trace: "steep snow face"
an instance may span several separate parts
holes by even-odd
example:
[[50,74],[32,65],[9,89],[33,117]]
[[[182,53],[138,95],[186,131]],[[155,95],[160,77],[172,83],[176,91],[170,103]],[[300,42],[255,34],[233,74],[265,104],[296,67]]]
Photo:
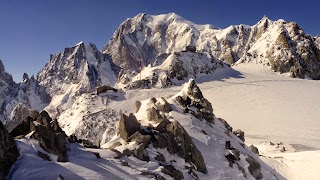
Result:
[[143,68],[140,73],[136,74],[131,74],[133,73],[123,71],[120,73],[119,80],[116,86],[120,88],[128,89],[158,87],[159,88],[167,87],[171,85],[180,85],[184,83],[187,79],[191,78],[195,79],[204,75],[211,74],[215,72],[215,70],[225,67],[227,65],[217,60],[205,53],[183,52],[176,52],[168,54],[166,52],[156,59],[156,60],[153,64]]
[[11,113],[14,108],[20,103],[24,104],[26,107],[40,111],[46,106],[47,106],[51,99],[49,95],[47,94],[45,89],[40,85],[38,81],[33,78],[34,77],[29,78],[27,74],[24,74],[23,81],[17,84],[13,80],[11,75],[5,71],[5,68],[0,60],[0,121],[4,122]]
[[319,79],[320,77],[319,65],[320,59],[320,53],[314,41],[310,36],[305,34],[301,28],[294,22],[287,22],[283,20],[271,21],[267,17],[263,17],[256,25],[251,26],[243,25],[231,26],[225,29],[221,29],[208,25],[198,25],[183,18],[173,13],[154,16],[146,14],[140,14],[123,22],[115,32],[112,38],[103,49],[103,53],[111,55],[113,62],[126,70],[132,70],[138,72],[145,66],[151,64],[160,56],[164,53],[170,53],[182,51],[188,46],[195,46],[198,52],[205,52],[212,56],[229,64],[233,64],[241,59],[241,62],[256,62],[268,65],[274,70],[281,73],[291,73],[292,77]]
[[41,84],[46,87],[51,95],[57,95],[66,93],[71,86],[76,85],[73,89],[73,93],[78,94],[92,90],[95,87],[99,85],[108,85],[112,86],[116,83],[116,78],[113,69],[112,71],[110,60],[104,55],[99,52],[94,44],[85,45],[82,41],[75,46],[70,48],[65,48],[61,53],[51,56],[50,62],[46,64],[44,68],[38,73],[38,79]]

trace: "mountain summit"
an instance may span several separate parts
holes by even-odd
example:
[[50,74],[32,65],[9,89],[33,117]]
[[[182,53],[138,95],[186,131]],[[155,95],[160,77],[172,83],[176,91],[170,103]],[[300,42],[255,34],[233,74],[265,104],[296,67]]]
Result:
[[320,79],[320,52],[314,40],[311,36],[304,33],[303,29],[293,22],[287,22],[283,20],[272,21],[265,16],[256,24],[252,26],[242,25],[230,26],[224,29],[220,29],[210,25],[199,25],[189,21],[173,13],[157,15],[140,14],[123,22],[103,49],[103,53],[110,54],[114,63],[122,68],[139,72],[142,66],[147,66],[164,53],[171,53],[185,50],[187,46],[192,46],[196,47],[197,52],[204,52],[215,58],[230,64],[241,62],[251,62],[264,64],[270,66],[274,71],[282,73],[289,73],[292,77]]

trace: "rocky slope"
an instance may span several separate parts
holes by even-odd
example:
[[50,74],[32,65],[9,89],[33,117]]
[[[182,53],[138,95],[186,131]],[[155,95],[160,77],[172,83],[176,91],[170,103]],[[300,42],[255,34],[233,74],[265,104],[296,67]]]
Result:
[[112,38],[103,49],[103,53],[110,54],[114,63],[126,70],[137,72],[143,67],[153,63],[156,59],[164,53],[170,53],[182,51],[188,46],[195,46],[198,52],[205,52],[215,58],[230,64],[238,62],[251,62],[262,63],[268,65],[275,71],[282,73],[289,73],[292,77],[320,79],[319,69],[320,53],[312,37],[308,35],[294,22],[287,22],[283,20],[271,21],[267,17],[263,17],[257,24],[252,26],[242,25],[231,26],[225,29],[221,29],[208,25],[197,25],[173,13],[155,16],[146,14],[140,14],[123,22],[115,32]]

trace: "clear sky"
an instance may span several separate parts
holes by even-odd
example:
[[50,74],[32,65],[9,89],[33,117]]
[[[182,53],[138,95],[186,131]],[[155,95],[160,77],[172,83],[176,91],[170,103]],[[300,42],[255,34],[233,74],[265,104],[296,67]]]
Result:
[[3,62],[8,72],[13,75],[15,81],[19,82],[22,78],[23,71],[30,75],[35,74],[49,61],[50,54],[54,54],[61,51],[66,47],[70,47],[81,41],[95,43],[100,50],[108,42],[116,28],[127,18],[132,17],[142,12],[150,14],[160,14],[173,12],[189,20],[199,24],[211,24],[223,28],[233,25],[240,24],[255,25],[265,14],[272,20],[283,19],[289,21],[296,21],[308,34],[315,35],[320,34],[320,2],[316,0],[291,1],[276,0],[266,0],[262,1],[256,0],[230,0],[226,1],[218,0],[119,0],[5,0],[0,0],[0,58]]

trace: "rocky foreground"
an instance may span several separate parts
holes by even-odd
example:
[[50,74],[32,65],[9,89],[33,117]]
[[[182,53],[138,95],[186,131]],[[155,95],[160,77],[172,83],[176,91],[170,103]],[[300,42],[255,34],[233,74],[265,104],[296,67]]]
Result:
[[[18,158],[16,163],[14,158],[7,166],[7,171],[3,171],[3,177],[7,175],[12,164],[15,163],[8,177],[13,178],[21,177],[24,172],[37,171],[34,175],[24,175],[26,179],[30,179],[45,175],[54,178],[73,178],[77,176],[88,178],[106,179],[111,176],[120,178],[119,172],[124,171],[139,179],[143,178],[166,179],[212,179],[212,177],[222,178],[253,179],[282,179],[282,177],[259,159],[254,148],[255,154],[244,143],[244,134],[241,130],[233,131],[226,121],[215,117],[211,103],[204,97],[201,91],[194,81],[190,80],[177,95],[170,98],[159,97],[136,102],[136,112],[128,115],[119,114],[119,123],[112,139],[98,149],[89,139],[85,140],[79,139],[73,135],[68,137],[60,127],[56,119],[52,119],[45,110],[41,112],[24,110],[16,111],[16,119],[24,117],[14,125],[10,125],[11,129],[10,134],[4,130],[7,138],[12,139],[8,143],[15,149],[20,150],[20,158],[17,150],[13,157]],[[77,171],[71,164],[82,164],[83,162],[78,156],[86,159],[87,166],[92,167],[93,173],[88,171],[86,175]],[[106,175],[107,171],[93,168],[99,164],[114,168],[111,174]],[[44,167],[57,168],[57,173],[48,168],[42,168],[41,174],[38,170],[42,163]],[[10,153],[15,152],[2,147],[3,153]],[[63,167],[68,167],[69,171],[58,169]],[[17,137],[15,142],[12,137]],[[83,144],[78,146],[73,143]],[[31,163],[37,161],[37,165]]]

